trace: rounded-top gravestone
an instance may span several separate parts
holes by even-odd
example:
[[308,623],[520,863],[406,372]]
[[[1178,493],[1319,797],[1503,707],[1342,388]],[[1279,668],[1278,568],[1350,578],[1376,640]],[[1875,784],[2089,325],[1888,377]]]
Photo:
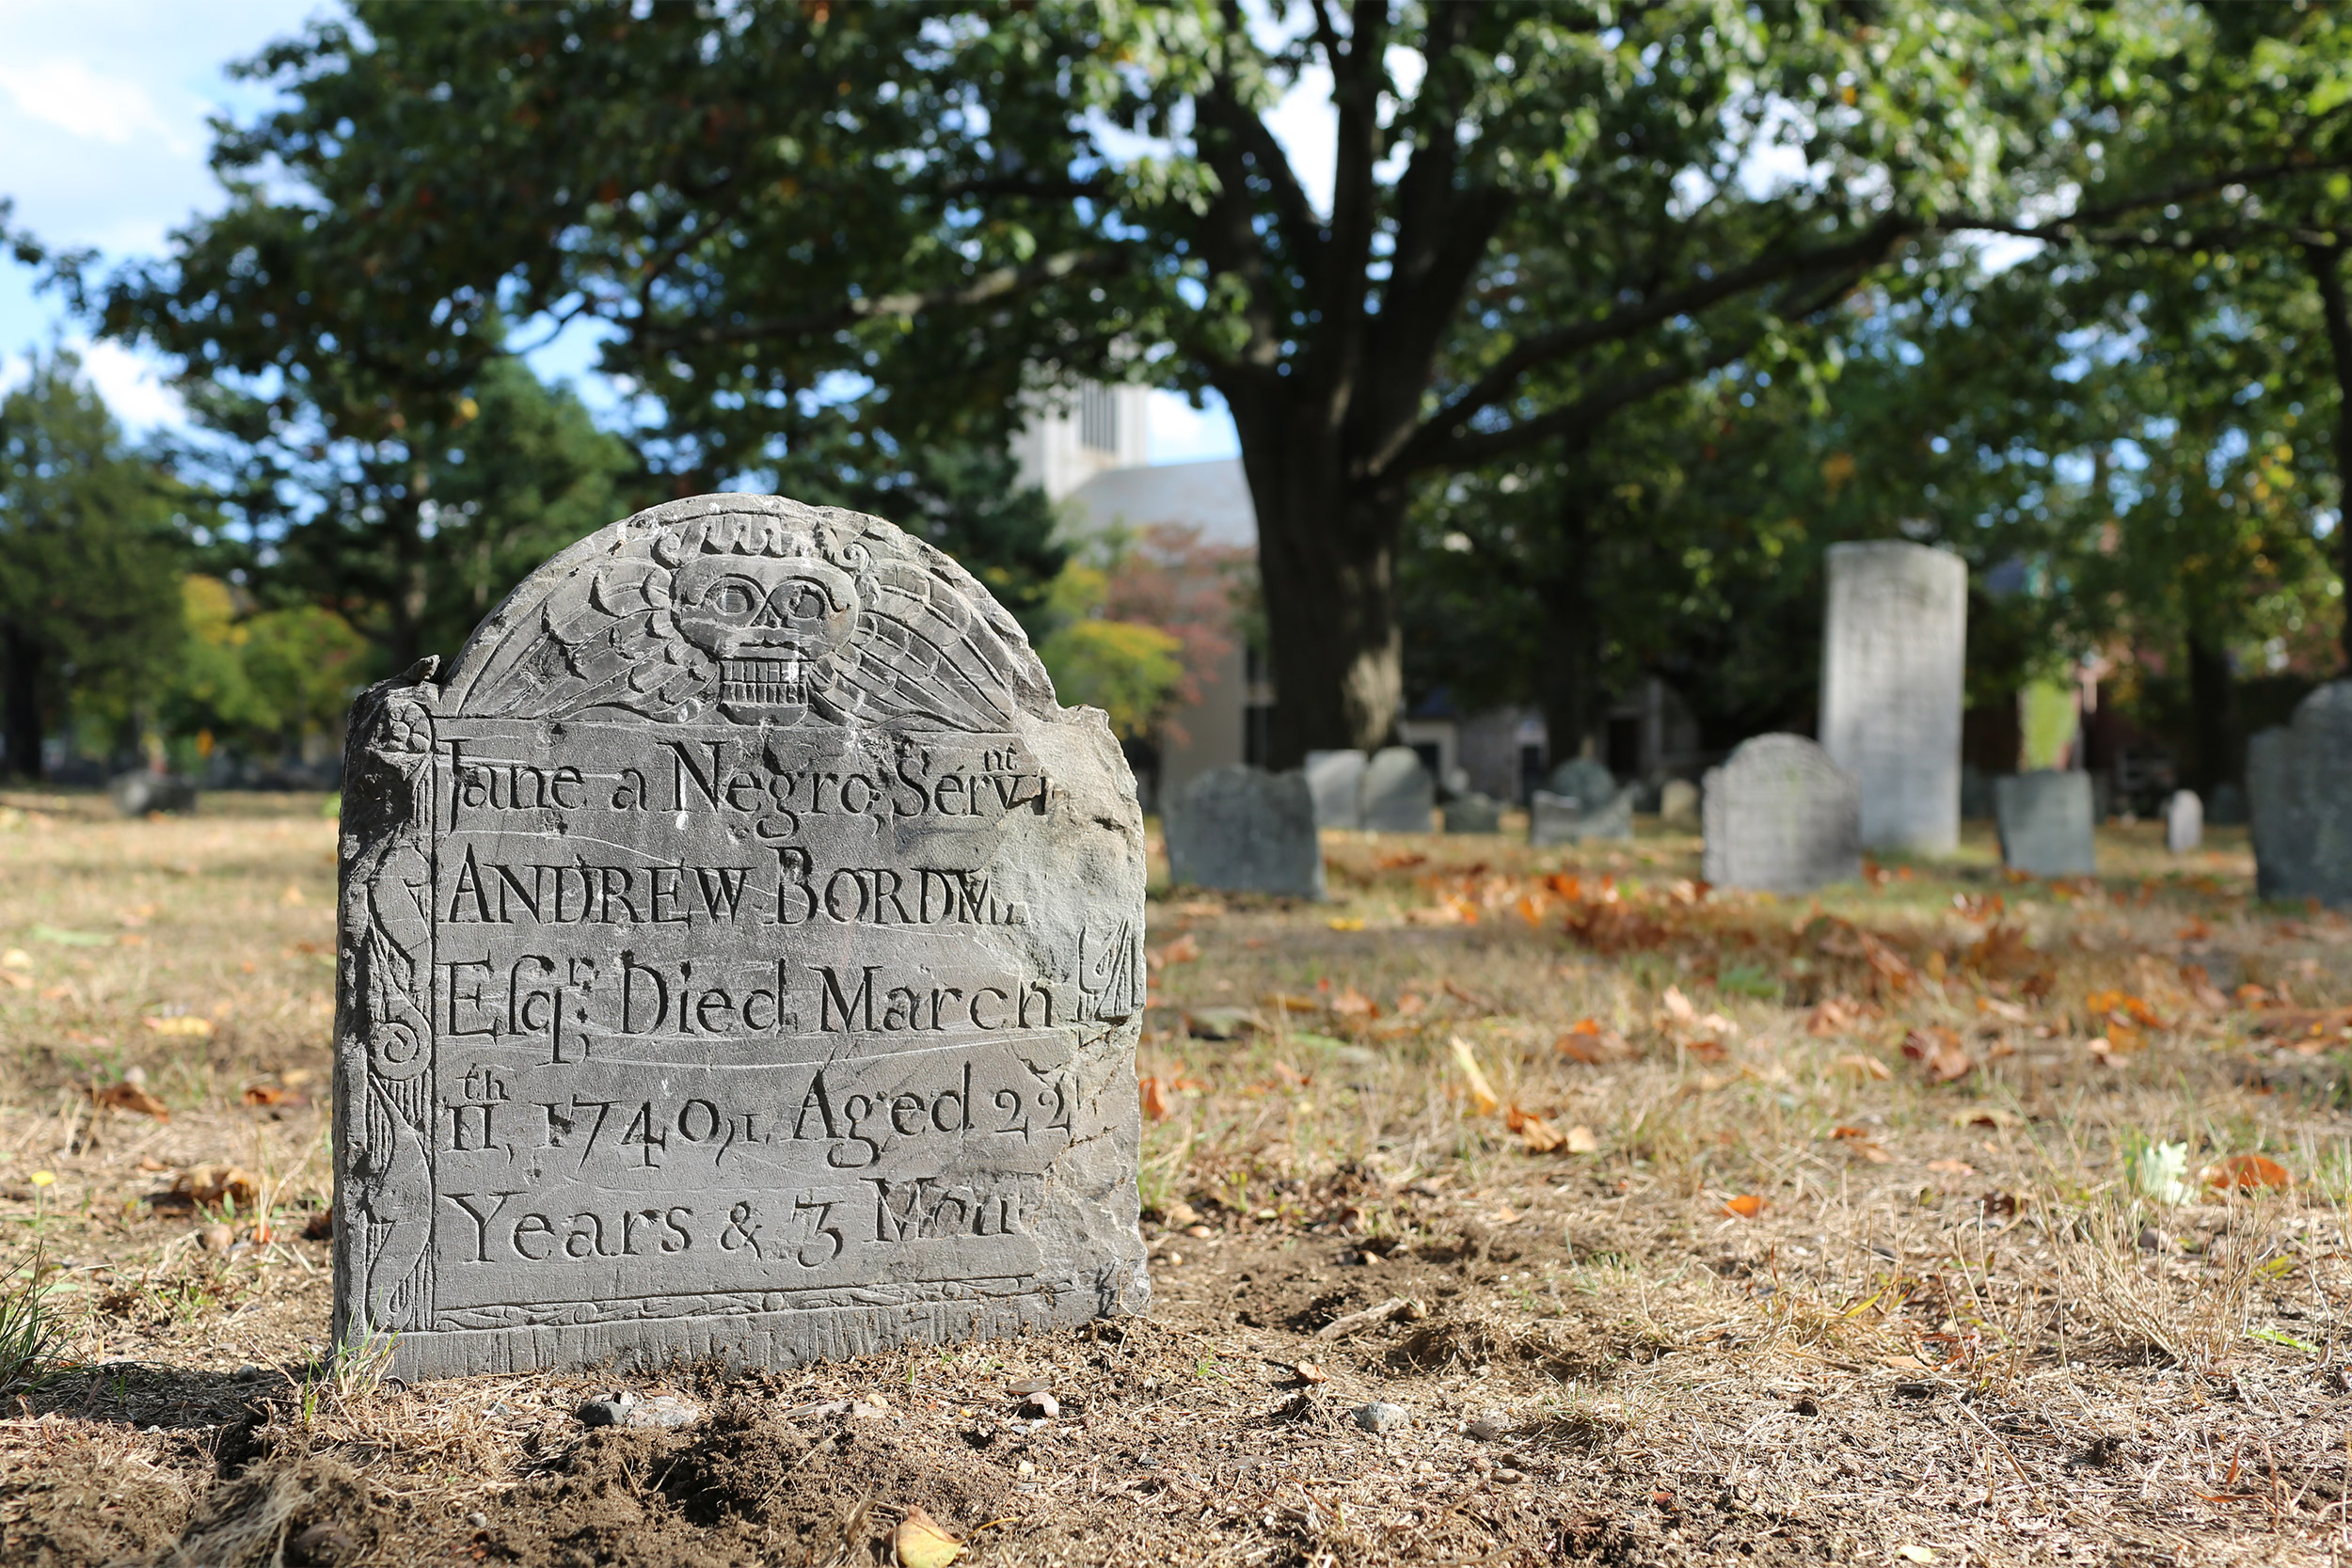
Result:
[[1435,805],[1435,782],[1420,756],[1408,747],[1384,748],[1371,756],[1360,780],[1361,825],[1365,831],[1391,832],[1429,832]]
[[1860,876],[1859,800],[1856,784],[1812,739],[1772,733],[1743,741],[1720,767],[1707,772],[1702,792],[1704,818],[1703,876],[1713,885],[1783,894],[1802,893]]
[[1136,1187],[1139,1125],[1133,1055],[1143,1007],[1144,832],[1132,778],[1103,714],[1061,708],[1018,626],[956,562],[882,520],[765,497],[714,496],[670,504],[609,526],[540,567],[482,625],[445,673],[427,661],[356,704],[346,750],[336,1052],[335,1338],[392,1344],[391,1370],[407,1377],[715,1355],[779,1364],[1073,1323],[1143,1308],[1149,1296]]

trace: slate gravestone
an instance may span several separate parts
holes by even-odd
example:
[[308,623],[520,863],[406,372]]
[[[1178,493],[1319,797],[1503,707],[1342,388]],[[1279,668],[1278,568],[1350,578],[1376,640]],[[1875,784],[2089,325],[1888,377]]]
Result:
[[2192,790],[2176,790],[2168,800],[2165,808],[2166,839],[2168,850],[2175,854],[2184,854],[2195,851],[2201,847],[2203,817],[2201,800]]
[[1459,795],[1442,808],[1443,830],[1448,834],[1495,833],[1501,831],[1502,802],[1478,791]]
[[2248,778],[2257,864],[2257,892],[2266,898],[2316,898],[2332,907],[2352,906],[2352,793],[2344,784],[2352,771],[2352,681],[2338,681],[2317,688],[2298,704],[2289,727],[2259,733],[2249,741]]
[[1701,825],[1701,788],[1686,780],[1670,778],[1661,786],[1660,803],[1660,817],[1662,825],[1688,829]]
[[1775,733],[1747,739],[1704,779],[1703,877],[1716,886],[1796,895],[1860,876],[1859,792],[1853,780],[1832,763],[1820,746],[1806,737]]
[[2245,792],[2236,782],[2225,781],[2215,786],[2212,798],[2204,814],[2206,822],[2215,826],[2245,826],[2249,816]]
[[1863,847],[1947,852],[1958,845],[1967,576],[1964,562],[1949,552],[1897,540],[1831,546],[1821,682],[1820,739],[1832,761],[1855,778],[1861,792]]
[[723,495],[675,502],[609,526],[542,565],[482,625],[440,679],[431,660],[361,695],[350,721],[342,809],[335,1118],[335,1338],[346,1347],[394,1336],[391,1370],[411,1377],[721,1355],[771,1365],[1065,1325],[1145,1308],[1149,1295],[1136,1185],[1140,1124],[1132,1059],[1144,1006],[1144,833],[1132,777],[1102,713],[1062,709],[1017,624],[957,563],[882,521],[770,498]]
[[2096,874],[2091,779],[2086,771],[2033,771],[1996,777],[1994,783],[1995,817],[2004,863],[2011,869],[2049,877]]
[[1552,769],[1543,788],[1551,795],[1577,801],[1588,811],[1613,802],[1617,793],[1616,780],[1605,765],[1592,758],[1580,756],[1561,764]]
[[2251,839],[2256,860],[2256,887],[2259,897],[2280,899],[2299,896],[2307,866],[2308,831],[2303,823],[2293,771],[2293,736],[2291,729],[2280,725],[2255,733],[2248,739],[2246,769]]
[[1362,827],[1361,788],[1369,759],[1361,751],[1311,751],[1307,753],[1304,771],[1311,792],[1318,827],[1355,830]]
[[1219,891],[1256,892],[1320,899],[1325,895],[1325,875],[1311,791],[1303,774],[1295,770],[1276,774],[1238,763],[1199,774],[1175,792],[1162,816],[1173,882]]
[[1364,831],[1392,832],[1426,832],[1431,830],[1435,804],[1435,783],[1420,756],[1408,747],[1383,748],[1369,759],[1361,782],[1361,825]]
[[1530,799],[1530,844],[1534,847],[1549,847],[1590,839],[1629,840],[1633,837],[1632,809],[1639,786],[1628,784],[1589,808],[1580,800],[1538,789]]
[[141,817],[152,813],[192,813],[197,809],[199,792],[194,779],[141,769],[116,775],[108,784],[108,795],[118,810],[127,816]]

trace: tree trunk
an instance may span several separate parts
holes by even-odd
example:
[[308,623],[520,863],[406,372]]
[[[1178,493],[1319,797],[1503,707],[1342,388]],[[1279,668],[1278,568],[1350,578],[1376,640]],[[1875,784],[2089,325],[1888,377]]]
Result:
[[1536,679],[1548,736],[1548,762],[1554,767],[1581,753],[1586,741],[1602,726],[1598,680],[1600,628],[1593,580],[1594,573],[1591,506],[1577,451],[1572,450],[1559,470],[1560,497],[1554,569],[1539,586],[1550,657],[1543,661]]
[[[2348,307],[2341,273],[2341,245],[2311,245],[2305,251],[2317,286],[2338,388],[2334,441],[2339,491],[2337,537],[2340,578],[2352,586],[2352,307]],[[2339,638],[2346,673],[2352,673],[2352,609],[2348,609]]]
[[14,626],[0,626],[0,657],[6,659],[5,690],[0,692],[0,723],[5,723],[6,755],[0,772],[11,772],[31,783],[41,778],[43,733],[40,698],[41,649],[30,637]]
[[2207,639],[2192,633],[2185,641],[2194,752],[2194,769],[2189,784],[2209,803],[2216,786],[2239,776],[2235,754],[2236,722],[2234,684],[2224,649]]
[[1301,438],[1290,419],[1246,422],[1238,417],[1244,465],[1258,522],[1259,560],[1276,696],[1267,766],[1279,769],[1299,766],[1311,749],[1376,749],[1392,739],[1402,697],[1402,642],[1395,574],[1407,494],[1401,485],[1366,487],[1348,484],[1337,440]]

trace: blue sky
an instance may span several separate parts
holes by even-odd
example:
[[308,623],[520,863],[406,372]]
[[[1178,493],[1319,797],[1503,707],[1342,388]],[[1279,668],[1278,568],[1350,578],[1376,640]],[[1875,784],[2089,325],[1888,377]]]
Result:
[[[220,203],[221,191],[206,165],[211,116],[245,118],[267,103],[265,92],[229,78],[224,68],[330,8],[311,0],[203,0],[194,5],[135,0],[0,0],[0,196],[14,200],[13,223],[56,246],[95,246],[110,262],[160,252],[172,230]],[[83,351],[91,379],[127,426],[142,431],[177,420],[181,412],[151,356],[110,343],[90,343],[52,297],[35,293],[33,273],[0,258],[0,386],[21,378],[28,352],[59,340]],[[1230,419],[1220,408],[1196,412],[1172,394],[1153,394],[1150,429],[1152,461],[1173,462],[1235,455],[1238,449]],[[1321,103],[1285,103],[1282,130],[1311,169],[1329,167],[1327,85]],[[592,406],[611,404],[592,382],[593,344],[570,335],[532,359],[544,375],[580,378]]]

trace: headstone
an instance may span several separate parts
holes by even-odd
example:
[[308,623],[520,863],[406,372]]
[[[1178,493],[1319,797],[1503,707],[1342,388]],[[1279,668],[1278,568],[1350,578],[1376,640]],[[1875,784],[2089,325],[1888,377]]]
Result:
[[1833,762],[1854,777],[1861,790],[1863,846],[1944,853],[1958,846],[1967,577],[1965,563],[1950,552],[1899,541],[1836,544],[1830,548],[1819,738]]
[[1705,775],[1703,877],[1716,886],[1796,895],[1860,876],[1860,809],[1858,786],[1812,739],[1775,733],[1754,737],[1738,746],[1723,765]]
[[1963,820],[1985,820],[1994,816],[1990,777],[1981,769],[1972,765],[1963,765],[1961,769],[1960,799],[1960,816]]
[[1406,747],[1383,748],[1369,759],[1361,782],[1361,826],[1365,831],[1391,832],[1427,832],[1431,830],[1435,801],[1435,782],[1418,753]]
[[1184,784],[1168,802],[1162,823],[1174,883],[1212,890],[1273,894],[1320,899],[1325,895],[1325,874],[1311,796],[1304,774],[1295,770],[1276,774],[1238,763],[1201,773]]
[[193,813],[197,807],[199,791],[195,781],[186,777],[140,769],[117,775],[108,783],[108,793],[117,809],[126,816],[142,817],[151,813]]
[[1144,1309],[1150,1292],[1137,1221],[1139,1118],[1133,1056],[1144,1006],[1144,830],[1130,772],[1101,712],[1061,708],[1019,626],[956,562],[880,520],[767,497],[712,496],[670,504],[609,526],[542,565],[480,626],[441,679],[429,660],[361,695],[350,722],[342,808],[335,1114],[335,1337],[341,1346],[387,1345],[402,1378],[715,1356],[772,1365],[1061,1326]]
[[1311,792],[1317,827],[1356,830],[1362,826],[1361,787],[1368,762],[1367,754],[1359,751],[1311,751],[1307,753],[1304,771]]
[[2246,768],[2251,840],[2256,861],[2256,892],[2264,899],[2283,899],[2300,896],[2306,874],[2309,832],[2303,820],[2295,778],[2293,731],[2280,725],[2261,731],[2248,737]]
[[2249,742],[2248,775],[2257,862],[2257,892],[2265,898],[2316,898],[2332,907],[2352,906],[2352,794],[2343,783],[2352,772],[2352,681],[2338,681],[2315,689],[2297,705],[2290,727],[2258,733]]
[[1491,797],[1475,791],[1458,795],[1442,808],[1443,831],[1450,834],[1495,833],[1501,831],[1502,803]]
[[1670,778],[1661,788],[1660,812],[1661,825],[1682,828],[1700,826],[1701,792],[1698,786],[1686,780]]
[[2205,813],[2205,820],[2213,826],[2245,826],[2248,820],[2249,811],[2245,790],[2234,781],[2224,781],[2215,786],[2212,797]]
[[2091,776],[2079,770],[2042,771],[1996,777],[1994,783],[1996,822],[2004,863],[2011,869],[2046,877],[2096,875]]
[[1589,810],[1581,800],[1540,790],[1532,795],[1530,809],[1530,846],[1549,847],[1592,839],[1629,840],[1633,837],[1633,803],[1639,788],[1629,784]]
[[1593,758],[1581,756],[1560,764],[1551,770],[1544,785],[1546,791],[1559,797],[1575,800],[1589,809],[1613,801],[1617,794],[1616,780],[1605,765]]
[[2174,792],[2168,800],[2165,810],[2167,849],[2175,854],[2184,854],[2195,851],[2201,847],[2203,817],[2201,800],[2193,791],[2183,789]]

